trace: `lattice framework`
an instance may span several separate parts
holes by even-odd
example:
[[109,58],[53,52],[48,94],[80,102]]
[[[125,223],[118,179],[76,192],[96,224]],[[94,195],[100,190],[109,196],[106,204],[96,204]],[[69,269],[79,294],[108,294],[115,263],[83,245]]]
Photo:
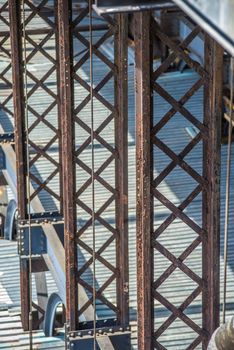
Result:
[[[169,161],[168,165],[155,176],[152,180],[151,191],[153,198],[155,204],[159,203],[171,213],[156,227],[152,233],[152,246],[154,251],[155,261],[157,265],[157,257],[159,253],[170,262],[169,266],[162,272],[160,276],[154,277],[152,284],[152,296],[154,300],[154,304],[163,306],[169,312],[169,316],[164,318],[161,324],[157,323],[157,327],[153,333],[153,347],[156,349],[166,349],[167,340],[161,341],[163,335],[167,332],[169,327],[178,319],[195,334],[187,344],[186,349],[198,349],[201,343],[205,344],[207,341],[207,331],[205,322],[202,327],[199,320],[197,321],[191,318],[187,312],[194,302],[197,297],[202,296],[203,303],[205,303],[207,290],[207,284],[201,276],[190,268],[185,261],[195,250],[199,245],[203,245],[203,257],[200,255],[201,262],[203,258],[203,271],[206,270],[204,255],[208,253],[205,250],[205,243],[208,233],[205,221],[206,212],[203,211],[202,221],[201,225],[192,218],[186,210],[201,194],[203,199],[203,207],[207,206],[206,197],[209,186],[209,179],[204,169],[201,175],[196,168],[188,163],[185,159],[195,147],[202,144],[203,149],[204,159],[208,156],[207,148],[205,148],[204,143],[208,137],[208,126],[201,116],[194,116],[186,105],[186,104],[199,90],[203,88],[210,78],[205,68],[198,62],[192,59],[190,55],[190,45],[194,39],[201,34],[201,29],[195,25],[186,38],[177,45],[164,33],[154,20],[152,20],[152,30],[155,36],[165,44],[166,44],[169,50],[169,56],[152,72],[152,85],[153,91],[163,99],[171,106],[167,112],[153,125],[151,133],[151,141],[154,153],[158,149],[165,154]],[[186,92],[178,101],[164,88],[160,84],[160,76],[164,74],[177,57],[184,61],[188,67],[197,73],[197,81]],[[160,139],[160,131],[170,122],[173,117],[176,118],[176,114],[182,116],[192,125],[198,129],[197,135],[177,154],[166,142]],[[175,205],[160,189],[160,185],[173,171],[177,166],[185,173],[191,177],[195,183],[193,189],[179,205]],[[177,257],[167,248],[159,242],[159,238],[163,235],[171,224],[178,219],[197,235]],[[170,297],[166,297],[158,290],[169,278],[173,278],[173,273],[177,270],[183,272],[185,276],[195,283],[193,289],[179,306],[175,306],[173,301]],[[157,321],[157,310],[156,312],[155,321]],[[156,155],[153,162],[157,162]],[[155,168],[156,163],[153,163]]]

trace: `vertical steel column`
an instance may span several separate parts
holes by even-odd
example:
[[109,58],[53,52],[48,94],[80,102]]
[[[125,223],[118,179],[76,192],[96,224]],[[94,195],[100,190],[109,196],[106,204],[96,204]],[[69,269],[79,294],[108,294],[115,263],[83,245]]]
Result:
[[66,289],[67,293],[66,300],[66,321],[71,331],[78,329],[78,306],[77,283],[77,245],[76,234],[77,230],[76,215],[76,202],[75,195],[76,188],[75,165],[74,153],[75,145],[75,136],[73,114],[73,96],[72,65],[73,58],[72,47],[71,20],[72,20],[71,1],[58,0],[58,24],[59,42],[60,78],[60,98],[61,108],[60,108],[62,123],[62,156],[63,196],[64,224],[64,237],[66,268]]
[[58,123],[59,142],[59,146],[58,144],[59,150],[59,158],[60,174],[59,178],[60,198],[60,212],[62,216],[63,214],[63,189],[62,168],[62,141],[61,139],[62,121],[61,106],[59,98],[60,80],[60,71],[59,64],[60,66],[59,53],[60,41],[59,37],[58,24],[58,0],[54,1],[54,7],[55,25],[54,30],[55,34],[55,38],[56,62],[56,69],[57,75],[56,73],[57,85],[57,95],[58,93],[57,102]]
[[[15,133],[16,170],[17,172],[17,197],[19,217],[23,219],[27,218],[27,203],[26,168],[27,170],[25,155],[26,155],[25,146],[25,120],[24,97],[23,75],[22,56],[22,48],[21,17],[21,1],[9,0],[10,31],[12,59],[12,71],[13,93],[14,111]],[[25,331],[29,329],[29,277],[28,264],[26,260],[20,258],[20,279],[21,301],[21,312],[22,326]]]
[[138,350],[150,350],[152,347],[153,317],[152,313],[153,311],[151,287],[153,269],[152,265],[153,259],[153,254],[151,244],[152,220],[152,205],[153,201],[151,193],[152,169],[152,154],[151,139],[150,135],[152,126],[152,112],[151,67],[151,51],[150,28],[150,20],[151,16],[150,12],[140,12],[135,14],[135,37],[136,91],[136,182],[136,201],[137,249],[137,288],[138,310]]
[[[205,289],[203,301],[203,326],[210,337],[219,324],[219,287],[220,281],[219,277],[220,273],[219,267],[220,227],[220,157],[221,135],[222,99],[222,75],[223,49],[212,39],[206,33],[205,38],[205,69],[208,74],[208,79],[205,84],[204,89],[204,124],[208,130],[208,138],[204,140],[203,157],[203,165],[204,177],[207,181],[207,191],[204,191],[203,198],[203,227],[208,236],[203,238],[203,279],[207,285]],[[203,349],[207,349],[208,337],[203,344]]]
[[118,156],[115,169],[116,187],[118,190],[118,197],[116,201],[116,225],[118,233],[117,245],[116,249],[117,253],[117,266],[120,270],[117,285],[117,306],[120,311],[119,320],[118,320],[121,325],[127,325],[129,322],[129,287],[128,264],[128,17],[125,13],[116,15],[117,27],[117,31],[115,35],[115,65],[117,69],[117,73],[115,76],[115,96],[116,106],[115,129],[115,133],[116,147],[118,152]]
[[21,6],[20,1],[9,0],[10,31],[12,59],[12,68],[13,94],[14,110],[15,132],[15,146],[16,158],[17,180],[17,190],[19,217],[23,218],[27,218],[27,201],[26,194],[27,196],[26,185],[26,161],[25,157],[26,153],[25,148],[25,120],[23,75],[22,54],[22,43],[21,22]]
[[28,259],[26,259],[20,258],[20,283],[21,303],[21,316],[22,326],[25,331],[29,331],[29,310],[30,306],[29,301],[30,297],[29,296],[29,268]]

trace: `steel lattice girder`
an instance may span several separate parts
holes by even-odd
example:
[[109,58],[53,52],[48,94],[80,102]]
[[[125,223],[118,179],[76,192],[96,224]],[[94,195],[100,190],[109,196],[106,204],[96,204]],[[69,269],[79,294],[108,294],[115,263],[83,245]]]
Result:
[[[221,86],[220,69],[222,58],[222,51],[218,45],[206,35],[205,43],[206,63],[204,68],[192,59],[185,50],[193,38],[198,34],[200,29],[196,28],[179,46],[173,43],[153,21],[151,26],[151,18],[149,13],[140,13],[135,16],[137,21],[136,42],[137,87],[137,167],[138,189],[137,216],[138,252],[139,324],[139,349],[149,349],[152,343],[155,348],[162,347],[158,339],[176,318],[180,319],[199,335],[190,346],[194,347],[202,341],[205,347],[209,336],[218,323],[218,277],[218,239],[219,153],[219,136],[218,117],[220,113],[220,89],[213,90],[213,86]],[[73,329],[77,330],[76,307],[72,306],[71,296],[75,303],[77,280],[92,294],[92,286],[84,281],[82,274],[88,272],[93,260],[88,258],[83,266],[78,266],[78,274],[74,273],[76,269],[76,232],[77,212],[73,202],[75,197],[78,207],[88,214],[78,227],[78,246],[85,251],[86,256],[92,255],[92,251],[83,238],[89,236],[91,205],[80,198],[90,184],[90,178],[83,184],[76,184],[74,176],[75,168],[72,163],[90,176],[90,162],[85,163],[82,153],[90,148],[90,125],[81,114],[90,101],[89,84],[80,71],[89,58],[89,39],[77,29],[88,15],[87,7],[82,8],[78,17],[68,18],[68,8],[61,14],[62,0],[59,9],[61,38],[63,37],[63,48],[66,48],[66,60],[62,60],[62,52],[60,52],[60,67],[54,57],[48,56],[43,46],[50,39],[55,27],[42,11],[42,16],[49,28],[40,46],[29,36],[35,34],[34,29],[28,28],[27,42],[34,48],[29,55],[29,62],[36,52],[46,56],[53,66],[44,76],[45,80],[56,71],[59,76],[56,86],[60,86],[61,109],[58,115],[65,111],[65,121],[71,130],[66,135],[64,127],[62,137],[66,152],[54,161],[46,151],[61,138],[56,127],[54,137],[41,149],[32,137],[30,145],[34,151],[31,167],[43,156],[56,167],[46,180],[37,179],[33,173],[30,178],[38,185],[31,198],[36,197],[44,190],[57,200],[64,209],[65,228],[67,235],[66,256],[71,258],[71,265],[67,265],[68,288],[75,287],[74,291],[70,291],[68,299],[67,315]],[[95,170],[95,180],[112,194],[97,212],[96,220],[114,235],[96,253],[97,260],[113,272],[111,278],[119,280],[118,300],[121,312],[103,296],[103,289],[98,290],[100,301],[115,311],[121,323],[128,323],[127,306],[128,293],[127,276],[127,222],[126,138],[126,86],[120,84],[126,84],[126,18],[122,14],[114,18],[106,17],[104,27],[105,34],[94,44],[94,53],[98,60],[107,66],[109,71],[93,88],[94,97],[111,112],[95,130],[95,140],[110,152],[110,157]],[[27,218],[25,190],[25,177],[21,174],[26,170],[25,159],[23,120],[24,111],[22,81],[23,73],[20,65],[22,50],[21,39],[18,34],[19,19],[17,15],[17,4],[9,0],[13,26],[12,41],[14,69],[16,126],[16,147],[20,205],[21,218]],[[178,55],[200,76],[197,83],[178,101],[160,86],[157,80]],[[178,155],[158,136],[159,132],[175,114],[179,112],[200,130],[198,136]],[[159,185],[175,167],[179,166],[197,182],[196,188],[178,207],[171,202],[161,193]],[[186,249],[180,257],[176,257],[165,248],[158,240],[170,223],[178,218],[197,233],[197,237]],[[197,287],[193,292],[180,306],[176,307],[158,291],[160,285],[178,268],[196,283]],[[53,100],[46,110],[39,116],[32,106],[31,112],[35,118],[30,133],[40,122],[47,123],[48,130],[53,131],[54,125],[46,122],[46,116],[57,102],[56,95],[46,86],[42,76],[42,81],[32,73],[28,72],[28,77],[36,84],[30,91],[32,95],[40,88],[44,89]],[[153,33],[171,49],[170,54],[160,67],[153,71],[151,52],[152,43],[150,33]],[[203,121],[192,115],[185,105],[194,92],[205,85],[205,112]],[[203,297],[203,329],[185,315],[184,310],[200,293]],[[204,158],[204,171],[201,175],[183,159],[199,142],[203,142]],[[203,279],[186,266],[185,259],[199,244],[203,244]],[[153,90],[171,105],[170,111],[155,124],[152,117],[153,104],[151,98]],[[203,197],[203,215],[202,225],[195,223],[184,210],[200,192]],[[153,150],[156,146],[172,160],[168,166],[153,179]],[[153,303],[155,299],[171,311],[172,315],[154,332]],[[153,203],[157,199],[172,212],[164,223],[154,230],[152,218],[154,210]],[[113,238],[119,250],[119,267],[111,266],[100,256]],[[153,274],[153,258],[156,251],[161,253],[171,264],[168,270],[154,281]],[[115,37],[116,59],[114,63],[99,47],[110,37]],[[100,91],[113,78],[117,89],[114,103],[103,97]],[[111,202],[115,203],[117,222],[115,229],[103,217],[104,210]],[[101,172],[113,161],[117,175],[114,185],[107,184]],[[47,184],[51,179],[59,174],[60,188],[62,176],[66,194],[64,198]],[[114,146],[101,133],[112,119],[116,121]],[[74,49],[64,46],[68,35],[70,44],[72,36],[82,44],[84,51],[79,51],[77,57]],[[71,137],[72,133],[76,137],[82,128],[89,136],[77,145]],[[88,95],[77,100],[76,86],[82,86]],[[38,13],[37,9],[30,1],[26,4],[32,11],[27,24]],[[72,32],[67,33],[63,26],[69,20],[73,22]],[[22,284],[27,285],[27,271],[22,269]],[[92,304],[92,296],[80,311],[80,314]],[[70,95],[67,107],[64,98],[64,88]],[[122,264],[124,273],[119,276],[118,269]],[[27,289],[24,297],[27,305]],[[65,87],[67,78],[70,86]],[[70,203],[73,211],[68,211]],[[71,171],[66,174],[67,166]],[[64,65],[67,61],[69,69]],[[69,186],[71,178],[74,182]],[[72,157],[67,159],[67,153]]]
[[[205,66],[203,67],[192,59],[185,50],[189,43],[200,33],[200,28],[195,27],[184,41],[178,45],[173,42],[155,22],[150,13],[144,12],[135,15],[136,65],[137,119],[137,231],[138,277],[138,346],[140,350],[165,348],[160,341],[161,337],[176,320],[181,320],[184,326],[192,329],[195,334],[188,346],[192,349],[201,343],[206,347],[210,336],[219,324],[219,190],[220,152],[220,134],[222,97],[222,66],[223,50],[216,42],[205,34]],[[161,74],[165,72],[177,56],[183,59],[189,67],[197,72],[197,82],[177,101],[173,94],[162,87],[158,81]],[[175,115],[180,115],[198,128],[198,134],[178,155],[172,150],[160,133]],[[178,206],[171,202],[163,192],[161,182],[177,168],[191,176],[195,184],[193,190],[183,202]],[[179,220],[196,235],[189,243],[180,256],[176,256],[165,246],[160,241],[169,226],[175,220]],[[179,306],[175,306],[170,297],[163,296],[160,291],[162,284],[173,278],[175,271],[181,271],[191,283],[196,285]],[[204,119],[194,117],[185,103],[203,86],[205,91],[204,106]],[[153,37],[156,37],[170,48],[168,57],[154,70],[152,56]],[[186,162],[185,158],[199,142],[202,143],[203,155],[203,173],[199,174],[195,166],[191,166]],[[188,317],[185,311],[200,294],[202,296],[203,314],[201,327],[193,320]],[[198,246],[202,247],[202,277],[186,265],[185,261]],[[202,194],[202,212],[201,225],[195,222],[186,212],[187,208],[200,193]],[[156,119],[157,106],[153,110],[153,100],[156,96],[165,99],[170,107],[166,114]],[[169,212],[168,216],[160,225],[154,222],[154,212],[158,200]],[[169,160],[168,164],[154,175],[157,158],[156,154],[157,149],[166,154]],[[169,266],[165,271],[156,271],[159,252],[161,257],[168,260]],[[155,310],[160,306],[169,311],[160,323],[155,316]]]
[[[124,325],[128,324],[128,308],[127,215],[127,115],[126,110],[127,102],[127,42],[126,37],[127,33],[126,16],[119,15],[114,21],[111,17],[100,26],[94,26],[98,30],[106,30],[106,34],[101,37],[95,48],[95,53],[111,70],[94,90],[95,97],[111,112],[108,117],[96,131],[96,139],[112,153],[106,162],[102,164],[95,175],[97,179],[106,189],[112,193],[111,197],[97,214],[97,218],[112,235],[96,254],[97,260],[113,272],[108,280],[97,292],[97,297],[115,312],[119,323]],[[68,179],[70,188],[77,197],[77,205],[84,208],[84,204],[78,198],[84,189],[76,188],[75,181],[71,187],[71,177],[66,179],[66,164],[74,168],[74,163],[66,163],[66,155],[62,153],[60,135],[63,103],[59,104],[56,93],[50,86],[50,79],[56,79],[55,88],[59,87],[59,79],[63,80],[62,69],[59,69],[58,52],[54,56],[48,50],[49,42],[57,48],[61,45],[56,45],[56,26],[60,18],[58,14],[58,21],[51,20],[53,9],[47,12],[47,1],[41,2],[40,8],[30,1],[26,1],[26,19],[25,23],[26,33],[26,46],[27,80],[30,84],[27,92],[29,120],[29,143],[30,157],[29,168],[31,184],[30,199],[34,204],[46,191],[58,204],[58,210],[64,207],[65,231],[70,222],[67,213],[68,205],[67,198],[68,190],[63,201],[62,192],[62,182],[61,171],[63,167],[63,184],[66,189]],[[24,57],[23,39],[18,28],[22,27],[20,4],[9,1],[10,7],[12,31],[13,70],[15,111],[17,175],[18,189],[19,211],[21,221],[28,218],[26,188],[27,151],[25,147],[25,112],[23,83],[25,78],[23,69]],[[84,46],[88,43],[86,38],[80,33],[80,29],[87,31],[87,27],[78,24],[88,15],[87,6],[73,22],[74,29],[73,34]],[[114,63],[99,50],[99,46],[111,36],[115,38],[116,57]],[[28,291],[27,271],[22,272],[21,289],[25,296],[22,306],[22,312],[25,324],[27,330],[28,304],[26,288]],[[113,90],[116,86],[115,100],[113,104],[104,99],[99,92],[113,77]],[[51,68],[41,75],[37,76],[38,72],[30,69],[30,64],[35,64],[41,55],[51,64]],[[110,163],[114,164],[115,170],[117,174],[115,184],[111,186],[100,176]],[[112,120],[115,124],[114,138],[115,146],[111,146],[100,134]],[[35,170],[43,157],[48,163],[48,169],[53,166],[54,170],[45,179],[41,179]],[[116,248],[116,267],[112,266],[101,255],[103,251],[107,251],[111,242]],[[117,306],[104,297],[105,288],[116,280],[117,294],[116,298]],[[116,224],[114,229],[103,217],[102,213],[112,201],[114,205],[114,213]],[[40,90],[47,94],[49,104],[44,111],[36,110],[35,100],[40,97]],[[89,173],[91,169],[80,161],[79,153],[90,143],[89,137],[80,149],[75,149],[71,152],[77,159],[77,164]],[[80,284],[90,292],[91,286],[84,281],[81,268],[74,280],[79,280]],[[47,127],[48,138],[41,145],[40,134],[40,128],[42,124]],[[48,250],[51,254],[51,261],[54,261],[53,244],[46,232],[51,229],[44,228],[47,239],[46,244],[50,246]],[[69,308],[70,297],[67,297],[67,312],[68,320],[71,320],[70,313],[77,314],[77,309],[74,304]],[[33,28],[34,21],[38,20],[38,16],[47,24],[43,30]],[[72,220],[74,226],[69,226],[69,232],[76,234],[76,207],[75,205]],[[87,313],[92,303],[92,298],[80,309],[80,316]],[[54,146],[59,147],[59,159],[54,159],[49,150]],[[57,177],[60,184],[58,193],[50,185],[51,180]],[[77,80],[79,85],[87,89],[77,71],[73,82]],[[69,255],[75,261],[76,253],[76,243]],[[68,288],[67,293],[72,289],[72,283],[67,271]],[[82,121],[76,108],[76,120],[80,125]],[[83,271],[89,271],[91,263],[89,259]],[[90,225],[89,219],[82,229],[84,233]],[[78,63],[87,61],[87,51]],[[85,247],[81,237],[79,241],[79,246]],[[56,108],[56,121],[51,113]],[[67,243],[66,238],[71,239],[65,233],[65,247]],[[77,294],[77,283],[75,282],[74,290]],[[33,204],[33,208],[44,208]],[[71,108],[74,97],[70,98]],[[77,68],[74,62],[74,73]],[[87,180],[87,188],[91,181]],[[85,208],[89,214],[90,209]],[[69,126],[74,128],[75,124]],[[53,137],[49,136],[53,133]]]
[[[107,159],[96,166],[94,177],[97,184],[103,186],[106,198],[100,207],[96,209],[96,222],[105,229],[107,238],[95,253],[95,263],[108,270],[108,279],[96,291],[96,299],[107,307],[122,326],[126,326],[128,322],[128,262],[127,203],[127,102],[127,15],[119,15],[114,18],[105,16],[106,29],[93,44],[94,60],[98,61],[99,67],[104,66],[106,71],[105,76],[94,83],[93,92],[96,103],[101,105],[106,111],[106,116],[99,126],[95,125],[94,135],[95,141],[109,155]],[[89,37],[77,29],[89,15],[88,5],[82,7],[78,14],[71,17],[71,2],[69,5],[59,0],[58,5],[58,17],[60,41],[60,59],[61,87],[60,93],[64,118],[64,122],[62,130],[63,149],[66,156],[63,160],[64,212],[65,230],[65,248],[67,259],[67,318],[71,332],[79,328],[76,311],[77,289],[77,280],[91,296],[87,303],[80,309],[78,317],[93,304],[93,287],[84,277],[92,267],[93,261],[92,243],[87,243],[92,236],[91,227],[91,217],[92,211],[89,197],[82,198],[85,191],[90,191],[91,182],[90,151],[91,140],[90,117],[90,83],[83,78],[82,70],[86,71],[89,67],[90,51]],[[102,51],[101,46],[109,39],[113,40],[115,51],[112,60]],[[77,262],[76,239],[87,260],[82,266],[78,266],[78,274],[74,273]],[[116,302],[112,302],[105,297],[106,289],[114,283],[116,284]],[[112,265],[103,256],[103,252],[113,248],[116,253],[116,266]],[[103,173],[110,167],[115,173],[115,180],[112,185],[106,181]],[[103,132],[112,123],[114,123],[114,129],[112,134],[113,144],[106,140]],[[107,98],[100,92],[106,86],[113,90],[114,102]],[[113,213],[115,224],[111,225],[102,214],[108,209]],[[77,173],[85,171],[87,180],[83,183],[74,180],[77,167]],[[83,219],[77,233],[76,222],[80,219],[77,215],[77,209]],[[75,143],[76,138],[83,141]]]

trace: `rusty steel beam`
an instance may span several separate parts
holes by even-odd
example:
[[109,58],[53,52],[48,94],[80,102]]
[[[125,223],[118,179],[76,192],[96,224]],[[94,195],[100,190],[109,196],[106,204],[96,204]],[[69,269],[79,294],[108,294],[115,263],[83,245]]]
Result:
[[205,68],[208,74],[209,78],[205,83],[204,88],[204,124],[208,130],[208,137],[204,140],[203,153],[203,158],[204,176],[207,181],[208,185],[206,189],[203,193],[203,227],[208,236],[203,238],[203,279],[208,284],[204,291],[203,306],[203,328],[207,331],[209,336],[204,341],[203,345],[206,350],[208,341],[212,334],[219,325],[219,304],[220,268],[219,264],[220,244],[220,160],[221,138],[222,102],[222,86],[223,50],[218,43],[205,33]]
[[153,275],[153,253],[151,243],[151,237],[153,220],[152,199],[151,188],[153,164],[152,157],[152,147],[150,138],[152,126],[152,107],[151,72],[151,51],[150,26],[151,16],[150,12],[140,12],[135,14],[135,43],[136,87],[136,202],[136,220],[137,242],[137,292],[138,314],[138,350],[149,350],[152,346],[153,318],[153,311],[151,286]]
[[54,33],[55,31],[55,40],[56,62],[56,68],[57,90],[57,108],[58,122],[59,138],[59,142],[58,146],[59,150],[59,171],[60,175],[59,178],[60,200],[59,206],[61,215],[63,215],[63,187],[62,166],[62,140],[61,136],[62,124],[62,118],[60,118],[61,114],[61,105],[59,97],[60,87],[60,67],[59,52],[60,42],[58,24],[58,4],[57,0],[54,4],[55,22]]
[[117,286],[117,304],[119,311],[119,323],[124,326],[129,324],[129,284],[128,261],[128,18],[126,14],[116,14],[117,27],[117,31],[115,35],[115,64],[117,68],[117,74],[115,77],[115,101],[116,105],[115,132],[116,145],[118,152],[118,156],[116,160],[115,174],[116,182],[116,187],[118,190],[118,194],[116,202],[116,223],[118,234],[116,245],[117,245],[117,266],[119,270],[119,274]]
[[58,0],[58,20],[59,46],[60,74],[60,108],[62,123],[62,165],[63,187],[64,228],[64,239],[66,270],[66,321],[71,331],[78,329],[78,304],[77,281],[77,247],[76,234],[77,230],[76,217],[76,201],[75,197],[76,191],[75,162],[74,156],[75,144],[75,134],[73,116],[73,85],[71,71],[73,57],[72,48],[71,19],[72,21],[71,1]]
[[29,302],[30,298],[29,291],[29,269],[28,260],[26,259],[20,259],[20,282],[21,302],[21,316],[22,326],[25,331],[29,331],[29,315],[30,307]]
[[[15,135],[16,168],[17,180],[17,200],[19,217],[23,219],[27,219],[27,201],[26,194],[27,196],[26,176],[27,168],[25,144],[25,114],[24,97],[23,76],[21,32],[19,29],[21,26],[21,10],[20,3],[13,0],[9,0],[9,6],[10,28],[12,70],[13,96],[14,109]],[[29,275],[28,264],[26,260],[20,258],[20,281],[21,303],[21,314],[22,326],[25,331],[29,330]]]
[[25,125],[25,114],[24,97],[23,74],[22,43],[21,32],[19,29],[21,26],[21,11],[20,2],[12,0],[9,0],[10,32],[12,59],[12,71],[14,112],[15,130],[15,146],[16,158],[17,180],[18,185],[17,190],[19,217],[23,219],[27,218],[27,201],[26,194],[27,196],[26,176],[27,168],[26,164]]

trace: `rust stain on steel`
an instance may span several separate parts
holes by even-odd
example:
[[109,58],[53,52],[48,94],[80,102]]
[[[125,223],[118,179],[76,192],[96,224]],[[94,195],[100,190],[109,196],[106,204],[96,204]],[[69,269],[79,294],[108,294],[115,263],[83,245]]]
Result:
[[22,326],[25,332],[29,330],[29,311],[30,307],[29,302],[30,297],[29,294],[29,273],[28,260],[26,259],[20,258],[20,282],[21,302],[21,316]]
[[[153,144],[170,158],[171,162],[166,167],[153,181],[151,190],[154,197],[173,213],[154,231],[152,246],[173,264],[158,277],[152,285],[154,299],[171,311],[173,315],[157,329],[153,336],[155,348],[160,348],[159,338],[176,318],[180,318],[189,327],[198,334],[197,338],[189,345],[194,347],[201,343],[205,349],[211,334],[218,324],[219,314],[219,231],[219,182],[220,160],[220,135],[222,96],[221,70],[223,50],[212,40],[205,35],[205,67],[191,59],[184,50],[199,33],[200,29],[196,25],[180,45],[174,44],[153,20],[152,30],[172,51],[162,63],[153,73],[153,80],[152,84],[153,90],[170,104],[172,108],[168,111],[152,129],[151,135]],[[197,82],[178,101],[155,81],[162,73],[166,71],[176,57],[180,57],[200,76]],[[198,128],[199,133],[178,155],[163,141],[156,135],[170,120],[177,112]],[[198,183],[195,188],[181,204],[177,207],[165,196],[160,191],[159,184],[178,166]],[[160,294],[158,289],[165,280],[174,272],[177,267],[196,283],[197,287],[178,309],[167,299]],[[177,217],[197,233],[197,237],[182,253],[179,257],[175,257],[168,249],[157,241],[159,237]],[[204,120],[200,120],[189,111],[184,105],[203,85],[205,91],[204,106]],[[201,293],[203,297],[203,323],[202,327],[188,318],[183,312],[194,300]],[[202,265],[203,273],[202,278],[189,268],[184,261],[201,242],[203,249]],[[186,162],[185,158],[200,141],[203,141],[203,172],[200,176],[197,170]],[[202,192],[203,213],[202,218],[202,226],[195,222],[183,210]]]
[[73,60],[72,51],[71,20],[71,1],[58,0],[58,23],[59,45],[60,73],[60,89],[59,93],[61,106],[60,110],[62,122],[62,164],[63,186],[64,229],[64,239],[66,266],[66,320],[71,331],[78,329],[78,301],[77,278],[77,247],[76,234],[77,230],[76,217],[76,201],[75,197],[76,189],[75,164],[74,156],[75,146],[75,135],[73,117],[73,86],[71,74],[72,60]]
[[15,133],[15,146],[16,158],[17,180],[17,196],[19,215],[23,219],[27,218],[26,177],[26,172],[27,168],[26,163],[25,134],[25,114],[24,97],[23,76],[22,53],[22,43],[21,32],[19,29],[21,26],[21,9],[19,1],[9,0],[10,31],[12,57],[12,70],[13,92],[14,111]]
[[115,36],[115,63],[118,70],[115,76],[115,103],[116,107],[115,126],[115,133],[116,145],[118,152],[115,169],[116,187],[118,191],[118,195],[116,201],[116,222],[118,233],[116,244],[117,246],[117,265],[119,272],[117,284],[117,304],[119,311],[119,323],[124,326],[129,325],[129,291],[128,254],[128,17],[125,13],[116,15],[117,29]]
[[208,341],[212,334],[219,325],[219,290],[220,280],[219,273],[220,235],[220,162],[221,140],[222,97],[222,80],[223,58],[223,48],[205,33],[205,69],[210,78],[206,82],[204,88],[204,124],[208,130],[208,138],[204,140],[203,159],[204,176],[207,180],[208,184],[203,193],[203,227],[206,232],[203,242],[203,279],[207,282],[207,287],[204,291],[203,306],[203,313],[204,327],[208,334],[208,338],[205,339],[204,344],[207,348]]
[[[12,0],[9,0],[10,34],[12,55],[11,53],[13,92],[14,114],[15,132],[15,146],[16,158],[17,180],[17,198],[19,214],[20,218],[26,219],[28,215],[27,210],[27,200],[26,196],[27,192],[26,181],[26,175],[27,167],[26,163],[25,134],[25,115],[24,96],[23,77],[22,54],[21,32],[19,29],[21,26],[21,9],[20,2]],[[22,326],[25,331],[29,330],[29,273],[27,260],[20,258],[20,281],[21,303],[21,314]]]
[[141,12],[135,14],[135,47],[136,81],[136,177],[136,192],[137,199],[136,208],[137,242],[137,289],[138,311],[138,350],[151,350],[152,344],[153,318],[152,314],[153,310],[151,290],[151,286],[153,270],[153,254],[151,244],[152,222],[152,196],[151,192],[152,170],[153,163],[151,158],[152,154],[150,135],[152,125],[152,108],[151,85],[150,76],[151,78],[151,51],[150,28],[151,15],[150,12]]

